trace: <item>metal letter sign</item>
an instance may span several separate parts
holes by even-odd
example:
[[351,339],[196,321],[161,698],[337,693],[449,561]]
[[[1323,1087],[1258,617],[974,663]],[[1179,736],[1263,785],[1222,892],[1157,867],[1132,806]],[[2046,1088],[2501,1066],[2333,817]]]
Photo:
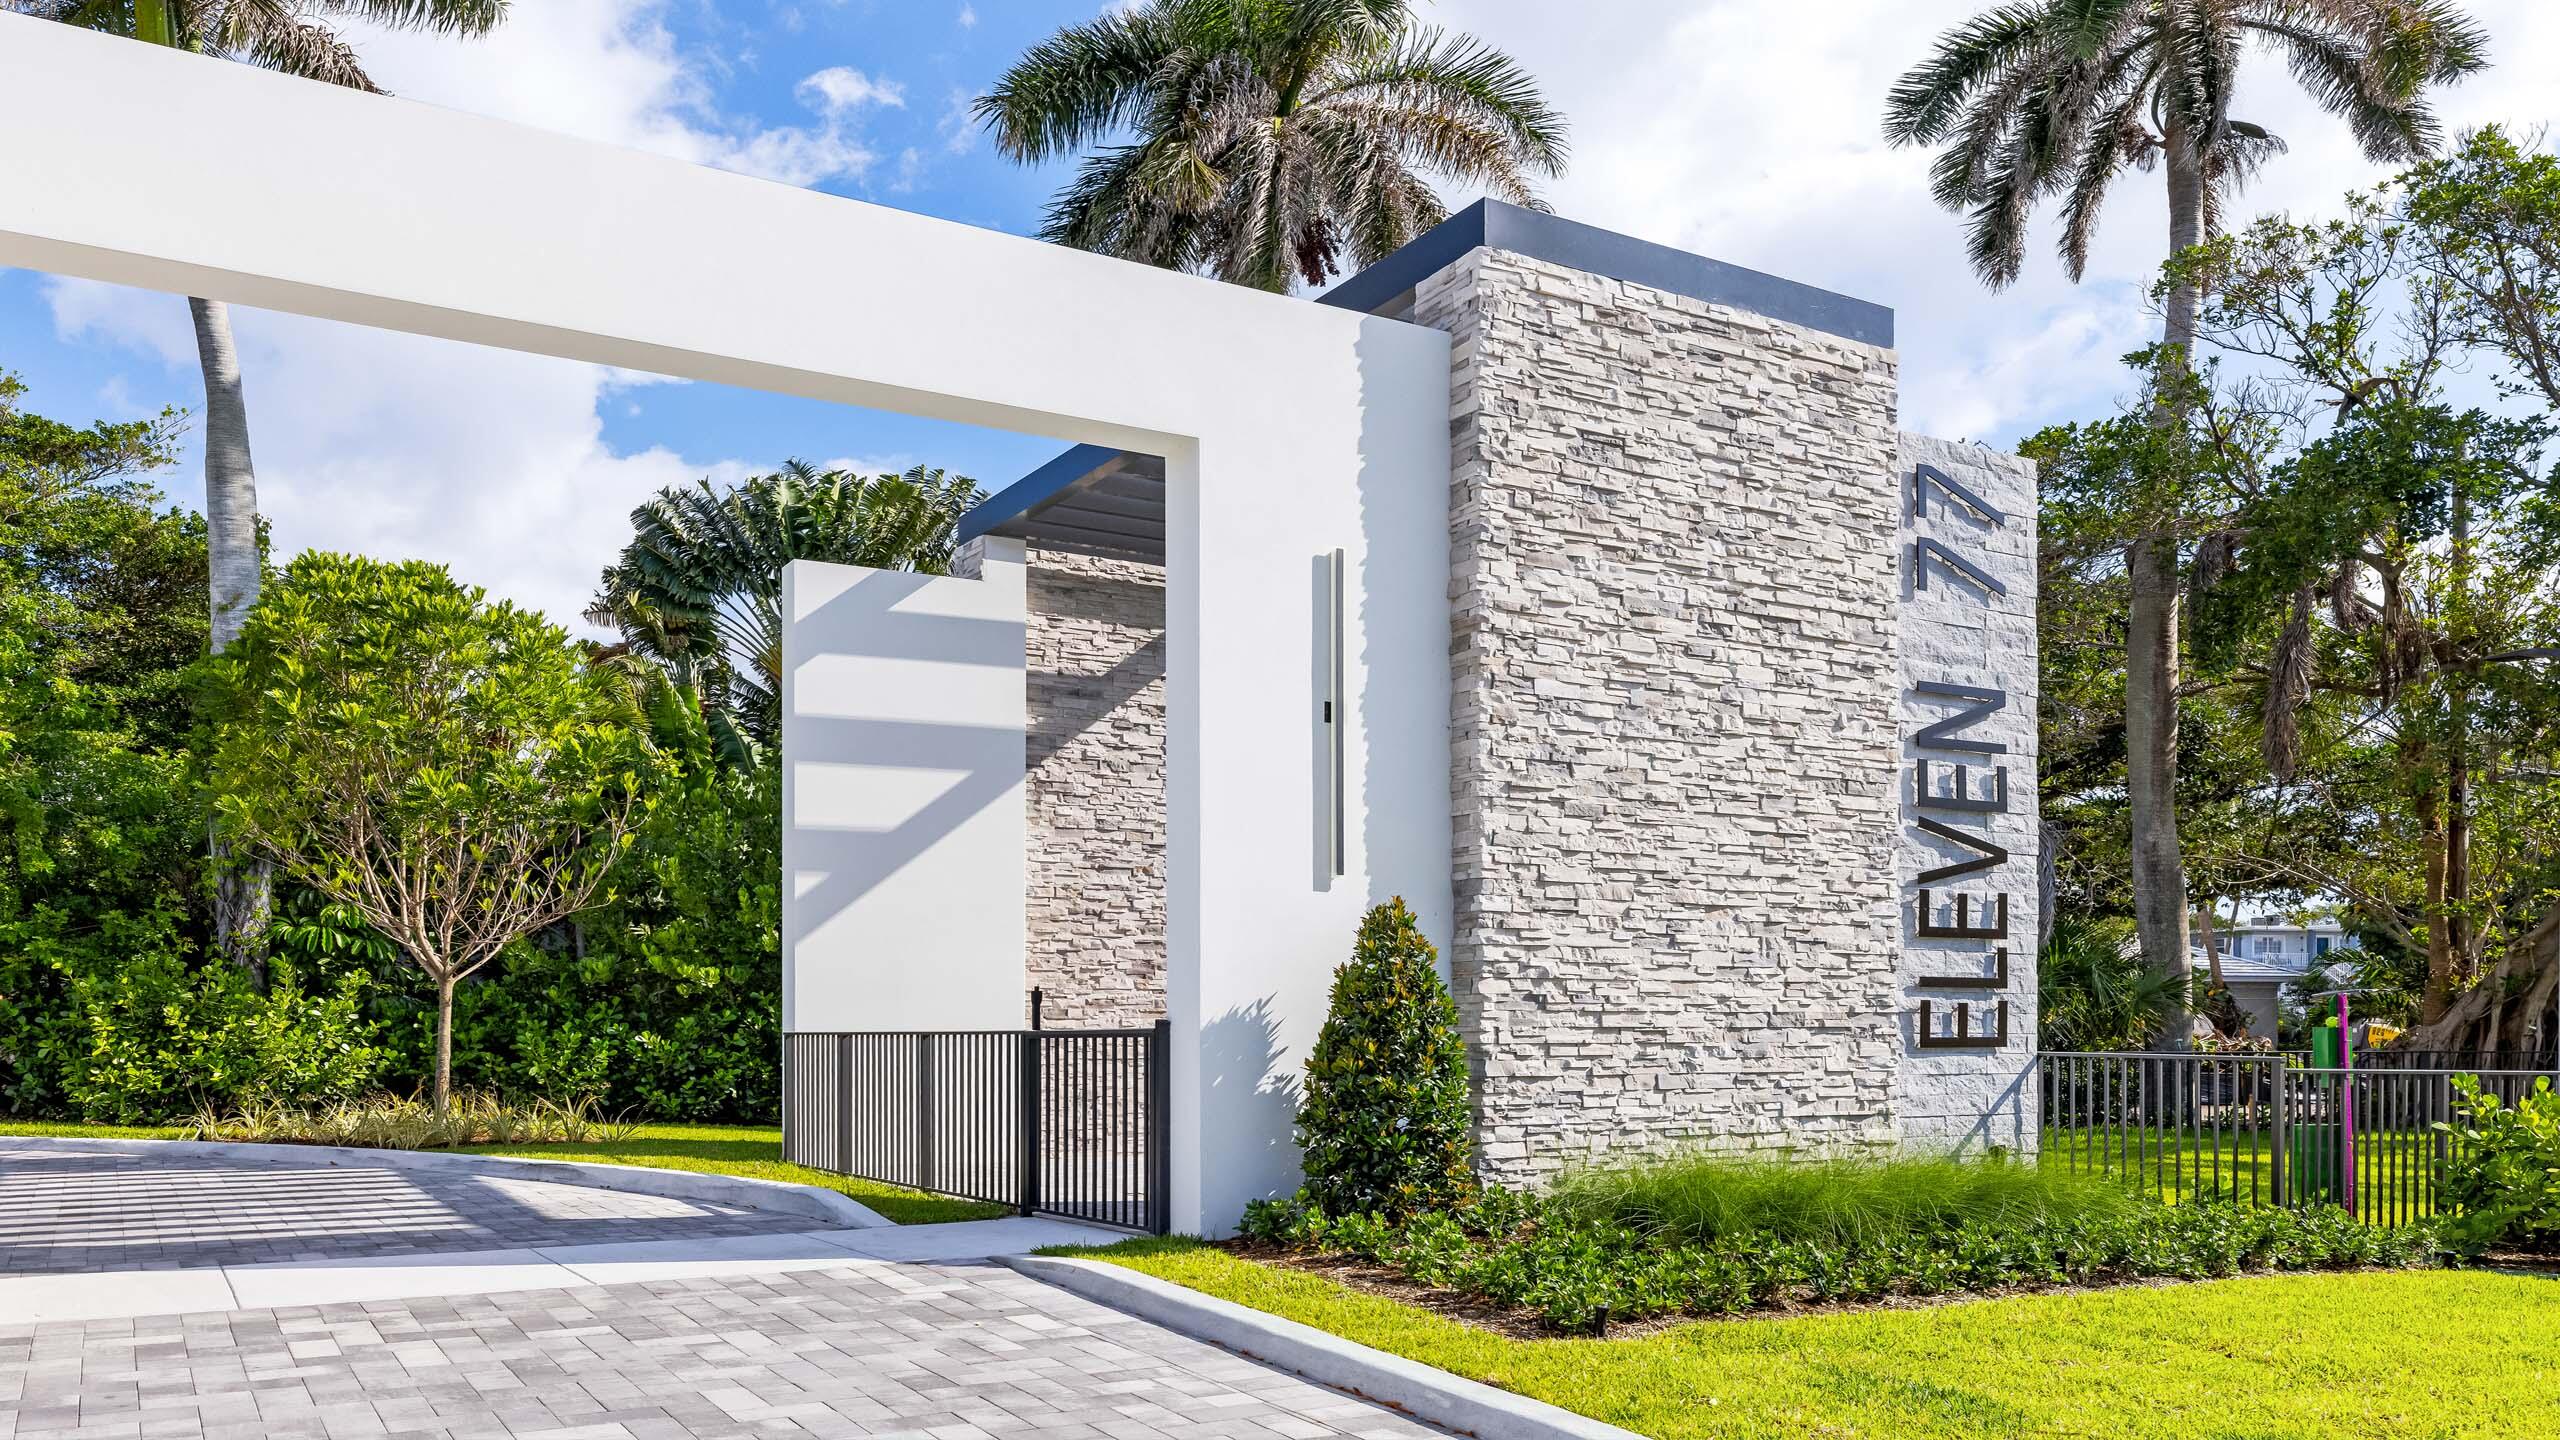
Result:
[[[2009,1040],[2008,1001],[1999,995],[2009,984],[2010,895],[1999,891],[1986,896],[1933,890],[1948,881],[1996,870],[2010,860],[2011,852],[1981,829],[1959,828],[1922,810],[1984,828],[2009,811],[2009,768],[1995,765],[1978,785],[1967,762],[1952,762],[1944,786],[1933,781],[1931,757],[1923,755],[1912,759],[1911,823],[1917,837],[1954,847],[1961,857],[1920,870],[1914,877],[1916,920],[1911,934],[1933,952],[1949,949],[1960,963],[1928,970],[1913,983],[1920,989],[1986,992],[1980,1002],[1918,1000],[1914,1041],[1923,1050],[2001,1049]],[[1976,730],[2008,709],[2009,697],[2002,689],[1943,681],[1915,682],[1908,699],[1929,707],[1958,707],[1917,728],[1910,741],[1915,749],[1972,757],[2005,755],[2011,747]],[[1929,591],[1931,570],[1965,583],[1985,604],[2008,598],[2008,587],[1988,569],[1929,536],[1917,535],[1908,548],[1913,593]],[[2006,528],[2007,514],[1934,465],[1921,464],[1909,476],[1909,520],[1925,519],[1932,499],[1995,530]]]

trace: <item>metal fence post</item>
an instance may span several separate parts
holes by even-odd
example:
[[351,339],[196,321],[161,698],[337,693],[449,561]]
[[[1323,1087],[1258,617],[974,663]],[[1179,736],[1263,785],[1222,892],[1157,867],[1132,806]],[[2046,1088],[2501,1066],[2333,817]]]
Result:
[[916,1037],[917,1092],[918,1098],[917,1125],[917,1189],[935,1190],[935,1093],[933,1032],[919,1032]]
[[2289,1206],[2288,1183],[2289,1153],[2289,1061],[2280,1054],[2274,1061],[2274,1094],[2272,1108],[2273,1153],[2272,1158],[2273,1203],[2279,1208]]
[[1041,1123],[1041,1043],[1036,1006],[1036,989],[1033,1028],[1021,1034],[1019,1041],[1019,1074],[1020,1190],[1018,1209],[1027,1216],[1039,1209],[1042,1144]]
[[839,1172],[850,1173],[853,1167],[854,1103],[854,1063],[855,1037],[850,1033],[839,1034],[835,1058],[834,1101],[837,1123],[837,1141],[834,1168]]
[[1146,1128],[1148,1192],[1147,1227],[1152,1233],[1164,1234],[1170,1231],[1170,1116],[1171,1082],[1169,1068],[1172,1029],[1168,1018],[1155,1021],[1148,1042],[1148,1111]]

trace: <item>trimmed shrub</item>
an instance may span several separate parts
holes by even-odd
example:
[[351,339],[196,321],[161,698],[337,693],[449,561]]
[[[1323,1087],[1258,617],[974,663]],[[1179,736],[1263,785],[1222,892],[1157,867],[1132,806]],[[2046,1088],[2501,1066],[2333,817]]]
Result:
[[2506,1244],[2536,1251],[2560,1250],[2560,1097],[2547,1078],[2537,1079],[2531,1091],[2510,1108],[2496,1094],[2481,1091],[2476,1075],[2454,1075],[2456,1121],[2432,1126],[2456,1141],[2442,1165],[2441,1198],[2461,1213],[2447,1228],[2456,1242],[2473,1251]]
[[1362,922],[1352,959],[1335,973],[1327,1019],[1306,1064],[1306,1091],[1297,1118],[1308,1202],[1326,1212],[1341,1215],[1373,1212],[1399,1219],[1432,1208],[1467,1204],[1475,1196],[1468,1080],[1454,1002],[1436,970],[1436,953],[1400,898],[1373,908]]

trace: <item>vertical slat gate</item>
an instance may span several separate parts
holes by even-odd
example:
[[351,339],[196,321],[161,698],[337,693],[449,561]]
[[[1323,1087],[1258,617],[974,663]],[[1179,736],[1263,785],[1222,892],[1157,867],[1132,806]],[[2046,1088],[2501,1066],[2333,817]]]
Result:
[[1163,1233],[1168,1227],[1169,1023],[1159,1021],[1150,1029],[921,1032],[803,1032],[784,1037],[784,1152],[795,1163],[914,1188],[1123,1228]]

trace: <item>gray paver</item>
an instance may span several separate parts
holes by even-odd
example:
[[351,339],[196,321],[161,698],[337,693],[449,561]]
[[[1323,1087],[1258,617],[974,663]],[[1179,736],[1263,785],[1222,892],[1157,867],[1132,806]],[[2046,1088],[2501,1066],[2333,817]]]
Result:
[[383,1440],[392,1436],[687,1440],[783,1434],[967,1437],[1165,1437],[1169,1440],[1322,1440],[1323,1436],[1395,1440],[1445,1433],[987,1264],[900,1265],[875,1262],[841,1270],[0,1329],[1,1435],[256,1437]]
[[187,1156],[181,1148],[149,1156],[65,1153],[12,1147],[0,1140],[0,1275],[145,1270],[794,1232],[810,1228],[808,1219],[704,1202],[548,1182],[475,1175],[320,1165],[253,1164]]

